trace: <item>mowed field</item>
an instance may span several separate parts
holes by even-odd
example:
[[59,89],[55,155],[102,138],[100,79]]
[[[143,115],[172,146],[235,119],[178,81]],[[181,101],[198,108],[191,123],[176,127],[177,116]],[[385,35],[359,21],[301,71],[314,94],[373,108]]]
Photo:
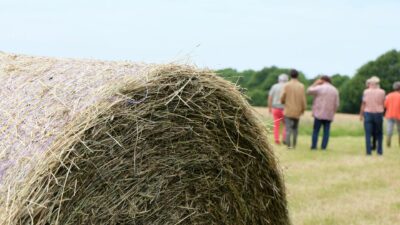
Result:
[[[356,115],[337,114],[332,126],[332,134],[327,151],[310,151],[312,124],[312,118],[309,112],[301,118],[299,142],[296,150],[288,150],[283,146],[273,145],[277,157],[283,171],[287,190],[290,214],[294,225],[313,225],[324,224],[331,225],[335,224],[346,225],[389,225],[400,224],[400,150],[396,134],[394,146],[390,149],[384,148],[384,154],[381,158],[375,154],[366,157],[362,125]],[[255,108],[268,128],[272,129],[272,120],[266,108]],[[271,131],[269,135],[272,144],[273,138]]]

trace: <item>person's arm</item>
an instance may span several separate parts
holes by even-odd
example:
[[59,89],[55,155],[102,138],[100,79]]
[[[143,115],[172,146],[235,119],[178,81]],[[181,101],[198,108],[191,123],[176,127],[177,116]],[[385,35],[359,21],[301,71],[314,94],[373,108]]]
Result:
[[268,109],[269,113],[272,113],[272,102],[273,98],[276,93],[275,89],[275,85],[273,85],[270,90],[268,94],[267,103],[268,101]]
[[337,111],[340,105],[340,97],[338,93],[336,96],[336,110],[334,111]]
[[307,102],[305,93],[303,91],[302,104],[303,102],[302,107],[303,107],[302,110],[302,115],[304,113],[307,107]]
[[384,107],[387,109],[388,108],[388,104],[389,100],[388,101],[388,96],[386,96],[385,99],[384,103]]
[[313,86],[311,86],[307,88],[306,93],[309,95],[316,95],[318,90],[317,87]]
[[308,86],[306,93],[310,95],[315,95],[317,94],[319,89],[318,86],[324,83],[323,82],[323,81],[319,79],[317,79],[309,88]]
[[280,100],[282,104],[285,104],[286,98],[286,85],[283,89],[283,91],[281,95]]
[[362,96],[362,100],[361,104],[359,118],[360,116],[360,121],[363,121],[364,118],[365,104],[366,106],[365,99],[366,90],[365,89]]
[[269,95],[268,100],[268,105],[269,113],[272,113],[272,97],[273,96]]
[[385,107],[386,93],[387,92],[383,91],[383,95],[382,98],[383,96],[382,103],[384,106]]
[[364,117],[365,102],[363,101],[362,101],[360,110],[360,114],[359,117],[360,115],[360,120],[363,121]]

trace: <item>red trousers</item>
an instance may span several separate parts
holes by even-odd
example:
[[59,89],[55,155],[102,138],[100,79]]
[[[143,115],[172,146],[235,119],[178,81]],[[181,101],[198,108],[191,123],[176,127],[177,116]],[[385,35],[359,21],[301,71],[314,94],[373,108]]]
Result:
[[272,108],[272,112],[274,123],[274,135],[275,143],[279,144],[280,142],[279,136],[280,130],[280,125],[282,122],[282,140],[285,140],[286,135],[286,131],[284,125],[284,118],[283,109],[276,108]]

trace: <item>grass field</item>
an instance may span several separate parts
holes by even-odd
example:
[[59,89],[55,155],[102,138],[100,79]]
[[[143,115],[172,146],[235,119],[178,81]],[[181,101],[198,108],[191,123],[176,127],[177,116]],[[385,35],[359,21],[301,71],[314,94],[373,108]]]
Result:
[[[338,114],[335,121],[332,125],[332,137],[326,152],[319,151],[313,152],[309,150],[311,139],[310,134],[312,126],[312,118],[308,112],[301,120],[300,125],[301,126],[298,147],[294,150],[288,150],[283,146],[273,146],[284,174],[287,189],[290,214],[294,225],[342,224],[349,225],[355,224],[360,225],[387,225],[400,224],[400,148],[397,143],[397,137],[394,145],[391,149],[384,148],[384,154],[381,158],[375,154],[369,157],[365,155],[363,131],[362,125],[357,116]],[[271,128],[271,120],[265,108],[256,108],[267,125]],[[271,132],[269,140],[273,140]]]

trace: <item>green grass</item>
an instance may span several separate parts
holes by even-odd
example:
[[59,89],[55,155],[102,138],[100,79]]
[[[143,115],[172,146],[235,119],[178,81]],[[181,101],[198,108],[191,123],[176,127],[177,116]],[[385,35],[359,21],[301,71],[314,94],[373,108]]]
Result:
[[368,225],[377,224],[381,225],[390,224],[399,224],[400,218],[400,148],[396,146],[389,149],[384,149],[384,156],[380,157],[376,155],[370,156],[365,156],[364,141],[363,137],[331,137],[328,151],[309,151],[310,137],[301,135],[296,150],[288,150],[283,146],[273,146],[283,171],[287,189],[290,214],[294,225],[341,224],[351,224]]
[[[359,119],[358,115],[350,114],[346,114],[336,113],[334,120],[331,124],[331,137],[340,137],[345,136],[360,137],[364,135],[363,123]],[[299,134],[302,135],[311,135],[313,127],[314,120],[311,114],[308,110],[300,119]],[[255,109],[259,114],[260,117],[265,124],[267,128],[272,130],[273,126],[273,120],[272,116],[268,112],[267,108],[263,107],[255,107]],[[322,128],[321,131],[322,134]]]
[[[291,218],[294,225],[389,225],[400,224],[400,148],[397,142],[397,137],[394,137],[394,146],[389,149],[384,147],[384,156],[377,156],[375,152],[372,156],[366,156],[365,151],[363,124],[359,120],[357,115],[338,114],[332,124],[331,135],[327,151],[310,151],[312,126],[313,120],[309,112],[300,119],[298,146],[295,150],[289,150],[284,146],[273,145],[275,152],[284,175]],[[273,130],[271,117],[264,108],[256,108],[268,129]],[[269,139],[273,142],[273,136],[271,131]]]
[[[350,136],[354,136],[356,137],[363,136],[364,132],[363,127],[361,123],[351,123],[335,122],[335,121],[331,124],[331,128],[330,135],[331,137]],[[303,121],[300,121],[300,127],[299,134],[302,135],[311,135],[313,130],[313,121],[307,120]],[[322,136],[322,129],[321,127],[320,135]]]

